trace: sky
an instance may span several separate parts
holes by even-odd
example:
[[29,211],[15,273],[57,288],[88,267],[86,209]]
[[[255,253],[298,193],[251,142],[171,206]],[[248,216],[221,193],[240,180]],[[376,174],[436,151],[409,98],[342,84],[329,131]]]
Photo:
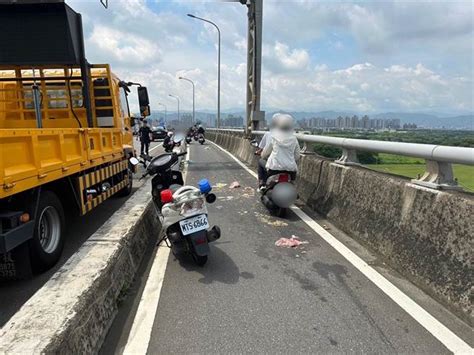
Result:
[[[474,113],[474,47],[474,7],[471,1],[458,2],[454,1],[294,1],[264,0],[263,16],[262,83],[262,110],[313,111],[335,110],[368,113],[401,111],[406,112],[436,112],[450,114]],[[176,110],[176,100],[167,95],[172,94],[180,97],[182,111],[192,110],[192,85],[177,78],[183,75],[196,83],[196,110],[215,110],[217,90],[217,33],[214,27],[185,16],[189,13],[214,21],[221,28],[221,109],[245,110],[246,81],[247,7],[237,2],[182,0],[110,0],[108,9],[103,8],[99,0],[65,0],[71,7],[82,14],[86,44],[86,54],[90,63],[109,63],[116,74],[123,80],[139,82],[148,87],[152,109],[159,111],[158,102],[165,104],[170,112]],[[132,110],[138,111],[134,94],[130,101]]]

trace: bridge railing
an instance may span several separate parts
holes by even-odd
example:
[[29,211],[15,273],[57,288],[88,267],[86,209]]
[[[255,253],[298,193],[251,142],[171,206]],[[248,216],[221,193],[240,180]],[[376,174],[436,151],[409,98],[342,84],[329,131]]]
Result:
[[[424,159],[426,162],[426,169],[424,174],[420,177],[416,179],[412,179],[412,183],[435,189],[462,189],[459,185],[453,174],[452,164],[474,165],[474,148],[412,143],[394,142],[334,137],[317,135],[301,134],[296,133],[296,136],[300,142],[304,143],[303,151],[306,151],[306,143],[319,143],[334,146],[342,149],[342,155],[334,163],[345,165],[360,165],[357,156],[358,151],[393,154]],[[209,129],[207,130],[225,133],[244,134],[244,129]],[[252,136],[260,136],[266,133],[264,131],[252,131]]]

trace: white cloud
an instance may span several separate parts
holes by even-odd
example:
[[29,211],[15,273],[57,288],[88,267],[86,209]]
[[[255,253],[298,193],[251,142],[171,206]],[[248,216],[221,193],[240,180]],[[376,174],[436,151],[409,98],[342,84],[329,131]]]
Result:
[[264,104],[269,107],[276,108],[289,108],[303,110],[325,110],[329,109],[362,111],[401,110],[413,111],[432,110],[445,110],[450,107],[459,110],[473,110],[472,91],[473,81],[465,78],[442,76],[425,67],[421,64],[411,67],[399,65],[386,68],[378,67],[368,63],[354,65],[348,68],[332,71],[317,68],[310,73],[305,73],[296,77],[285,74],[267,76],[264,82]]
[[294,49],[290,51],[289,46],[277,41],[274,46],[274,54],[275,58],[284,68],[292,70],[300,70],[304,69],[308,66],[310,59],[307,51],[303,49]]
[[[472,12],[467,3],[458,3],[372,2],[353,3],[304,1],[288,2],[265,0],[264,11],[262,94],[262,106],[286,109],[348,109],[365,111],[376,110],[473,110],[473,46],[472,42],[473,26]],[[216,30],[211,26],[185,16],[190,12],[217,22],[222,31],[222,108],[245,108],[247,25],[246,8],[238,3],[224,2],[167,2],[163,9],[159,3],[146,0],[113,0],[107,11],[96,1],[68,0],[69,4],[83,15],[86,38],[86,51],[90,62],[110,63],[114,71],[125,80],[136,81],[148,86],[153,108],[158,101],[167,104],[170,111],[177,103],[167,97],[169,93],[180,95],[182,110],[191,110],[191,86],[177,79],[180,74],[196,82],[196,109],[213,109],[216,105]],[[336,66],[330,56],[320,51],[320,45],[326,35],[337,33],[328,40],[328,47],[338,52],[332,54],[349,56],[347,64]],[[136,110],[136,101],[132,98],[132,107]],[[346,41],[354,41],[351,48]]]
[[160,61],[161,57],[160,49],[151,41],[135,35],[127,33],[101,25],[95,25],[92,34],[89,39],[89,43],[93,46],[96,46],[99,51],[103,51],[108,53],[108,55],[112,56],[121,63],[128,65],[142,65],[148,63],[153,60],[156,61]]

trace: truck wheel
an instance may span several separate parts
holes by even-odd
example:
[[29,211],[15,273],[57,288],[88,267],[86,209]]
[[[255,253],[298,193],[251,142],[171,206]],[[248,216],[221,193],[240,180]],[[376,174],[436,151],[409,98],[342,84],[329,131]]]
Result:
[[129,169],[127,173],[128,174],[129,182],[126,187],[121,190],[117,192],[117,196],[120,197],[125,197],[129,196],[132,192],[133,186],[133,174],[131,170]]
[[61,203],[57,196],[52,192],[48,191],[43,191],[40,196],[33,237],[30,241],[30,255],[32,260],[33,272],[39,272],[44,271],[50,268],[56,264],[60,257],[64,246],[64,230],[65,222],[64,211]]

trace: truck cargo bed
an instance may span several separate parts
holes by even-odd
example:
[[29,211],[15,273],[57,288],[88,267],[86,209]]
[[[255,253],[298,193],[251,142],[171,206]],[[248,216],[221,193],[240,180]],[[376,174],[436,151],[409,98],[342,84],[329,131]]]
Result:
[[26,190],[88,169],[102,164],[124,159],[124,144],[121,129],[117,128],[65,128],[60,129],[0,129],[0,199]]

